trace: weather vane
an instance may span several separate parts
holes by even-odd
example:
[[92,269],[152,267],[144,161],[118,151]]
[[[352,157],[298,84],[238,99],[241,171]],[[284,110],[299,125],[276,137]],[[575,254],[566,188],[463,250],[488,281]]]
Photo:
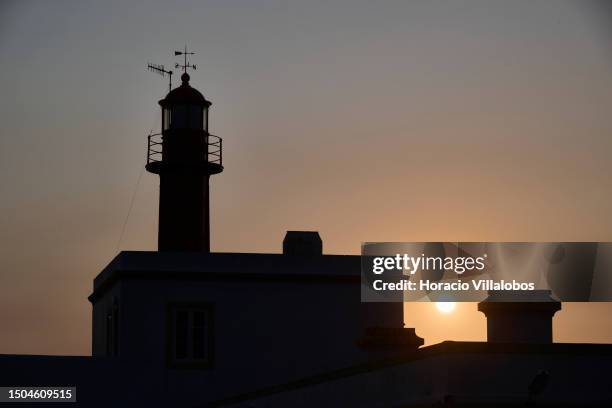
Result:
[[149,63],[148,62],[148,67],[147,67],[149,71],[157,73],[164,77],[167,75],[169,76],[169,91],[173,90],[172,89],[172,77],[173,71],[165,69],[164,65],[160,65]]
[[189,55],[195,55],[195,53],[193,52],[188,52],[186,44],[185,47],[183,51],[175,51],[174,54],[176,56],[183,55],[184,57],[184,63],[182,64],[177,63],[175,64],[175,68],[182,68],[185,74],[188,68],[193,68],[191,69],[196,70],[196,66],[194,63],[193,65],[188,62],[187,57]]

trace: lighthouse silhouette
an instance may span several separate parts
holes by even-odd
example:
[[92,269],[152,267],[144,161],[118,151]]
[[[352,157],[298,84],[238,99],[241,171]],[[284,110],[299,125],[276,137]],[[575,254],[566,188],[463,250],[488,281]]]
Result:
[[210,252],[209,176],[223,172],[222,157],[222,139],[209,133],[208,113],[211,103],[197,90],[189,85],[190,76],[185,71],[181,77],[181,85],[172,90],[159,102],[162,112],[162,133],[148,136],[148,149],[146,170],[160,176],[158,244],[159,251],[191,251]]

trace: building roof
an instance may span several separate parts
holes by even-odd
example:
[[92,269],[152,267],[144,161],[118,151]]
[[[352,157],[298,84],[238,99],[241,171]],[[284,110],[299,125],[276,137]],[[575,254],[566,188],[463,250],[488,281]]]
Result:
[[420,348],[411,353],[385,359],[368,362],[308,377],[287,383],[273,386],[202,405],[201,408],[223,407],[263,397],[295,390],[349,377],[372,372],[389,367],[402,365],[416,361],[444,355],[463,355],[467,354],[486,355],[502,354],[507,355],[539,355],[580,356],[592,355],[599,356],[612,356],[612,344],[557,343],[540,344],[528,343],[501,343],[479,342],[445,341],[440,343]]
[[205,99],[201,92],[189,85],[189,75],[185,73],[181,76],[182,84],[169,92],[164,99],[163,99],[158,103],[162,106],[177,105],[195,105],[210,106],[211,102]]
[[246,253],[167,252],[148,251],[122,251],[98,275],[94,280],[94,289],[88,300],[94,301],[117,281],[126,277],[134,279],[199,280],[270,280],[319,282],[360,283],[361,269],[361,260],[359,255],[297,255]]

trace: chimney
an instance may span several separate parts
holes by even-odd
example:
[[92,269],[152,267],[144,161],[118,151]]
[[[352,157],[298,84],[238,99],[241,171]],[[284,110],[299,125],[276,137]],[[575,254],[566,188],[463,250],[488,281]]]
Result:
[[552,297],[550,290],[535,290],[531,291],[489,291],[489,297],[478,304],[478,310],[484,313],[487,319],[487,342],[506,343],[552,343],[552,320],[555,313],[561,309],[561,303]]
[[401,300],[398,302],[362,302],[360,306],[361,312],[361,336],[358,341],[359,346],[370,353],[373,358],[396,355],[399,353],[412,352],[424,344],[424,339],[417,335],[414,328],[408,328],[404,327],[404,304]]
[[283,255],[322,255],[322,241],[318,231],[287,231],[287,232],[283,241]]

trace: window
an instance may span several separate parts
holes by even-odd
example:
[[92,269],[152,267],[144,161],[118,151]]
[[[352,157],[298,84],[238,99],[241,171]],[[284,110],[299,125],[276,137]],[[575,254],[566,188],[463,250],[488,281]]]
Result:
[[174,304],[169,307],[168,326],[169,333],[168,338],[168,361],[170,366],[191,368],[210,367],[212,364],[213,350],[213,309],[211,304],[205,303],[193,303],[191,304]]
[[171,109],[167,108],[163,108],[162,123],[162,129],[165,130],[169,129],[171,126]]
[[202,111],[203,111],[201,106],[190,106],[189,109],[188,127],[191,129],[202,129],[203,122],[202,119]]
[[207,108],[206,111],[199,105],[177,105],[177,106],[162,108],[162,130],[173,129],[207,129]]
[[119,356],[119,309],[117,300],[114,297],[112,306],[106,314],[106,356]]

